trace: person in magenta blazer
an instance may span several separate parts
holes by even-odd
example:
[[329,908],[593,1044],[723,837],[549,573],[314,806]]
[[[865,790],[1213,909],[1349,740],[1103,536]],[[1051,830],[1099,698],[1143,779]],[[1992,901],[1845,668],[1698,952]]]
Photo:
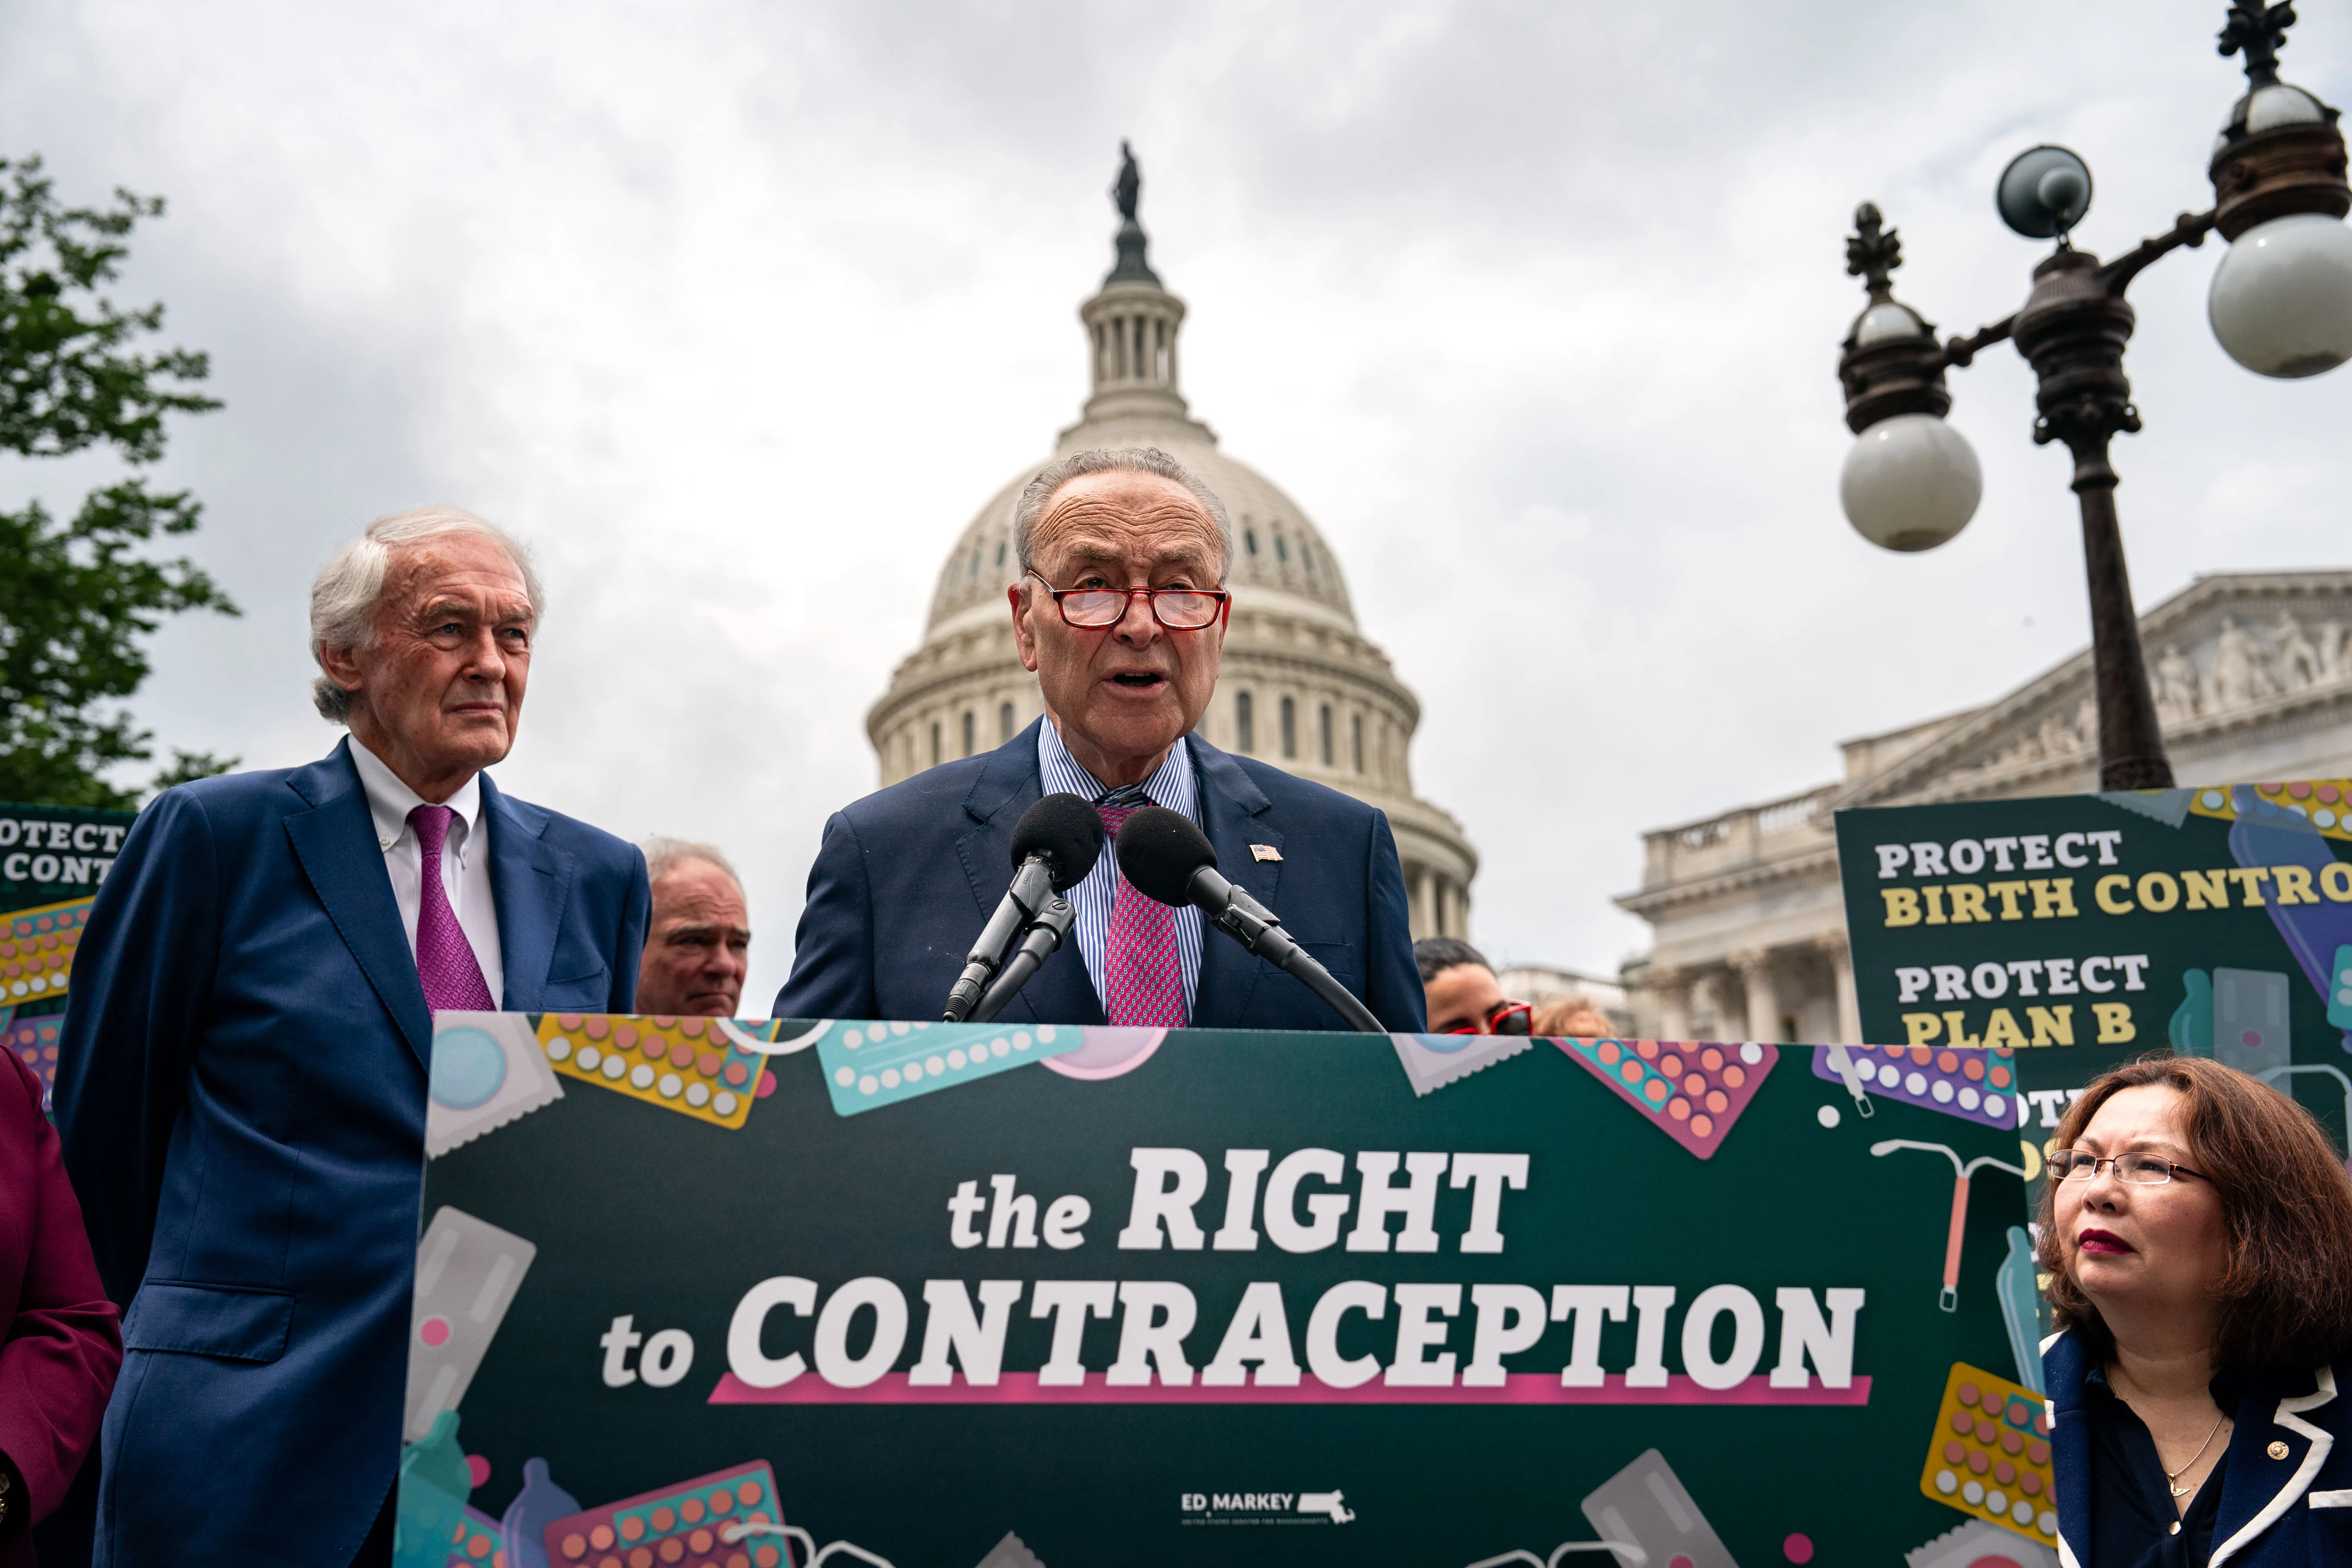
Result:
[[36,1561],[26,1531],[58,1504],[95,1441],[121,1358],[116,1310],[101,1283],[54,1131],[41,1110],[41,1085],[11,1049],[0,1051],[0,1568],[28,1568]]

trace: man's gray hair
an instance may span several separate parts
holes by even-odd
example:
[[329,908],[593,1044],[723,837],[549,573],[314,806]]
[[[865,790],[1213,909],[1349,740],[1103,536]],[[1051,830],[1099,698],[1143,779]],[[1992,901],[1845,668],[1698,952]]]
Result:
[[1230,570],[1234,556],[1233,530],[1223,504],[1205,483],[1169,455],[1154,447],[1094,448],[1076,453],[1043,468],[1024,489],[1015,509],[1013,534],[1019,565],[1024,574],[1034,569],[1034,534],[1046,504],[1055,492],[1070,480],[1091,474],[1127,471],[1154,475],[1179,483],[1201,501],[1213,521],[1222,553],[1219,568],[1220,579]]
[[[324,669],[323,649],[357,647],[369,643],[393,551],[446,537],[468,535],[489,540],[508,555],[522,576],[535,622],[543,611],[543,595],[526,547],[487,521],[455,506],[433,505],[378,519],[336,552],[313,582],[309,613],[311,654]],[[313,682],[314,702],[320,716],[333,722],[347,723],[353,696],[322,673]]]
[[663,836],[656,836],[646,839],[641,847],[647,864],[649,881],[656,882],[671,870],[688,861],[697,860],[707,862],[725,873],[741,891],[743,884],[740,875],[722,853],[714,846]]

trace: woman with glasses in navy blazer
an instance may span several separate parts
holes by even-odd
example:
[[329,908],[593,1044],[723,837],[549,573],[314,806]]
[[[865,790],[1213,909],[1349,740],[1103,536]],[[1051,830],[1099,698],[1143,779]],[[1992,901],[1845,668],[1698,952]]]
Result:
[[2261,1081],[2204,1058],[2143,1059],[2096,1079],[2067,1110],[2050,1156],[2039,1256],[2060,1330],[2044,1346],[2062,1561],[2074,1568],[2180,1568],[2352,1562],[2352,1388],[2338,1389],[2339,1370],[2352,1365],[2352,1181],[2318,1123],[2294,1100]]

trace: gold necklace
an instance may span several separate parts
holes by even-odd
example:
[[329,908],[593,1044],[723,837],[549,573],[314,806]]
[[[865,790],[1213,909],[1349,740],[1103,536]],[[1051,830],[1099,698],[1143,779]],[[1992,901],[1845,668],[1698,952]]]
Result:
[[[2194,1489],[2177,1484],[2177,1478],[2195,1467],[2228,1419],[2227,1412],[2218,1412],[2215,1425],[2194,1455],[2179,1468],[2165,1472],[2168,1492],[2177,1500],[2187,1495]],[[2159,1468],[2163,1468],[2159,1454]]]
[[2177,1478],[2194,1467],[2210,1447],[2213,1439],[2228,1418],[2226,1413],[2218,1414],[2215,1426],[2191,1458],[2178,1469],[2166,1472],[2168,1491],[2176,1499],[2187,1496],[2194,1489],[2176,1483]]

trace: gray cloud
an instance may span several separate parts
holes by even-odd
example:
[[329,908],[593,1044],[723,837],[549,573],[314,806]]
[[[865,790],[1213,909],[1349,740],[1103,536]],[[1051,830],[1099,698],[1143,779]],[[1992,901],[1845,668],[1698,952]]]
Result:
[[[1192,307],[1185,370],[1197,413],[1307,506],[1342,556],[1361,619],[1426,705],[1416,773],[1483,848],[1476,935],[1500,954],[1607,969],[1643,936],[1607,899],[1639,880],[1639,831],[1829,778],[1837,739],[1984,700],[2068,654],[2084,637],[2077,535],[2061,458],[2030,445],[2031,378],[2005,350],[1956,378],[1956,422],[1985,461],[1986,503],[1959,542],[1924,559],[1874,552],[1838,515],[1835,345],[1861,300],[1840,252],[1853,202],[1879,199],[1907,243],[1900,291],[1950,331],[2014,309],[2036,253],[1993,218],[1990,179],[2011,153],[2044,138],[2077,146],[2100,182],[2082,242],[2112,252],[2210,199],[2202,162],[2240,79],[2211,49],[2222,8],[2205,0],[1941,5],[984,5],[675,7],[37,4],[0,11],[0,148],[43,150],[75,195],[125,184],[170,195],[173,216],[143,237],[131,290],[168,300],[174,338],[213,350],[226,412],[183,426],[167,468],[211,504],[199,550],[248,606],[246,619],[172,627],[139,709],[166,741],[283,765],[329,743],[302,704],[301,590],[333,542],[372,515],[433,498],[475,505],[538,542],[556,601],[510,786],[619,831],[715,837],[745,867],[760,931],[751,994],[772,994],[823,815],[873,784],[862,714],[917,637],[938,557],[974,509],[1076,413],[1084,363],[1073,310],[1108,263],[1108,184],[1119,136],[1138,142],[1156,262]],[[2131,367],[2148,432],[2121,444],[2122,501],[2143,603],[2210,569],[2341,562],[2347,379],[2270,385],[2227,363],[2201,319],[2213,246],[2144,278]],[[2287,49],[2287,76],[2343,102],[2352,27],[2315,11]],[[0,493],[68,489],[79,470],[0,471]]]

